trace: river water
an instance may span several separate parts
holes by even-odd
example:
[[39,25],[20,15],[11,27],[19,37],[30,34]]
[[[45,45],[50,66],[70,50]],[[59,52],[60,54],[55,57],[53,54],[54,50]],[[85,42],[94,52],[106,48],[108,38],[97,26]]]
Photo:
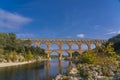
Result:
[[73,61],[60,60],[56,59],[53,59],[45,61],[41,62],[38,62],[29,64],[16,66],[10,67],[0,68],[0,80],[51,80],[58,74],[65,74],[74,66],[76,66],[71,62]]

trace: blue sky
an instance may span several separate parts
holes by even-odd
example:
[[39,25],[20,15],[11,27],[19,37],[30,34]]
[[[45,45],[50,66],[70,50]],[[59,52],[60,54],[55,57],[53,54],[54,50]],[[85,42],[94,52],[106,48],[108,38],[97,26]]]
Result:
[[111,37],[120,33],[120,0],[0,0],[0,32],[12,32],[16,33],[18,37],[22,37],[23,38],[27,37],[42,38],[84,38],[107,39]]

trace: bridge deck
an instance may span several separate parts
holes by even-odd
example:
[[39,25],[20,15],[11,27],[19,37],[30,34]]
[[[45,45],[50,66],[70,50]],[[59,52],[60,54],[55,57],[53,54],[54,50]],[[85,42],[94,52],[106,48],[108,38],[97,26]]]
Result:
[[108,41],[104,39],[105,40],[99,39],[88,39],[82,38],[84,39],[78,38],[18,38],[22,40],[26,40],[39,41]]

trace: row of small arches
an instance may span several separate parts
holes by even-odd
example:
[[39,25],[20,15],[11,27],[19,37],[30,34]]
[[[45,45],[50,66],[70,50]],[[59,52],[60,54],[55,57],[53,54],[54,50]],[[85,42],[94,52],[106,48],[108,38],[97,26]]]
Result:
[[[80,46],[76,44],[72,44],[71,49],[74,50],[79,50],[81,47],[81,50],[87,50],[88,49],[88,45],[86,44],[81,44]],[[55,44],[51,44],[49,48],[49,50],[56,50],[60,49],[59,45]],[[70,48],[71,47],[67,44],[63,44],[61,47],[62,50],[69,50]],[[40,46],[38,46],[46,50],[47,49],[47,45],[45,44],[40,44]],[[94,44],[90,44],[90,49],[92,49],[96,48],[96,45]],[[32,46],[37,46],[34,44],[32,44]],[[101,45],[100,43],[99,47]]]

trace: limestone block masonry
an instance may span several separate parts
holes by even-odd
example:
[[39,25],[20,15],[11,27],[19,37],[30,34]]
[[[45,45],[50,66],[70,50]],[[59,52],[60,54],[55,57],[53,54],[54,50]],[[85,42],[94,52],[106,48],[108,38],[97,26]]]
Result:
[[[33,43],[37,46],[39,47],[41,44],[46,44],[47,48],[45,51],[47,55],[48,58],[50,58],[50,53],[55,52],[57,52],[59,55],[60,60],[62,57],[62,52],[65,51],[68,53],[69,53],[69,57],[72,58],[72,53],[75,51],[76,51],[80,54],[82,54],[83,50],[81,49],[81,45],[84,44],[86,44],[89,50],[90,48],[91,50],[91,44],[94,44],[96,47],[99,46],[107,41],[107,40],[93,39],[82,39],[76,38],[78,39],[70,38],[48,38],[50,39],[46,38],[23,38],[20,40],[31,40],[32,42]],[[59,48],[58,50],[51,50],[50,47],[51,44],[57,44]],[[63,44],[67,44],[69,47],[69,49],[67,50],[63,50],[62,47]],[[74,50],[73,51],[72,46],[73,44],[77,44],[79,48],[78,50]]]

